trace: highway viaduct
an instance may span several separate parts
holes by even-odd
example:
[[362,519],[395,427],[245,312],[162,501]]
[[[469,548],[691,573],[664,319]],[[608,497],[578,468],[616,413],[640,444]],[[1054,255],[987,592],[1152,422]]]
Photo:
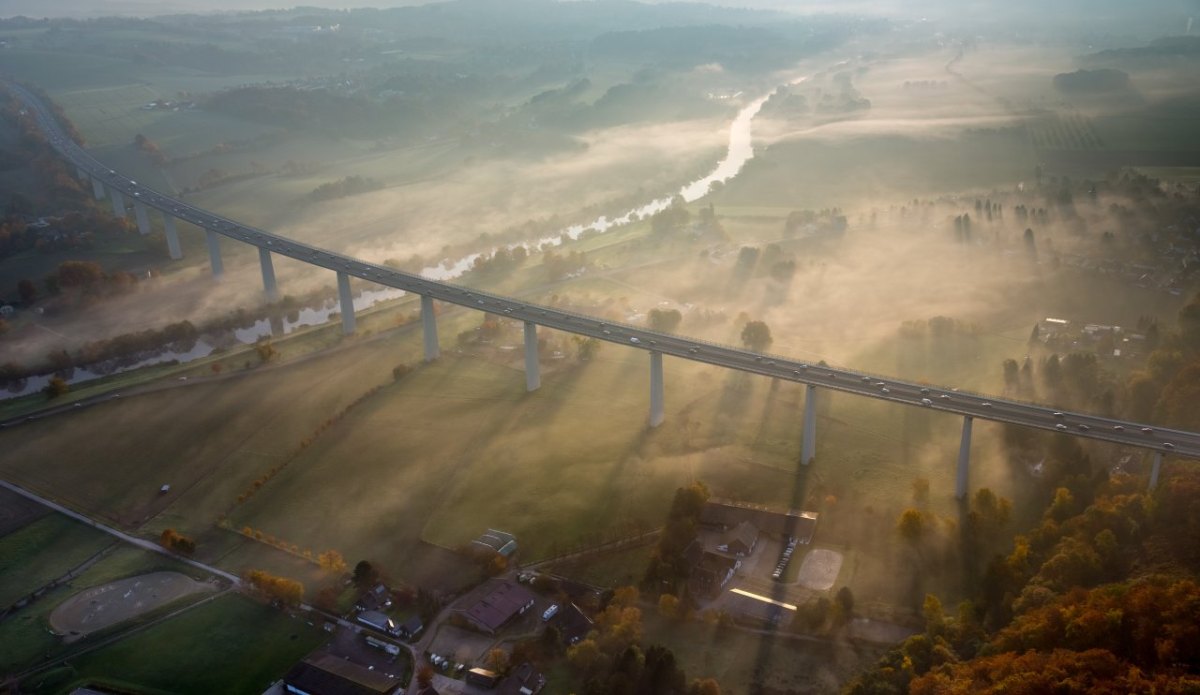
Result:
[[90,184],[96,200],[110,198],[115,215],[125,218],[130,200],[139,233],[150,234],[149,207],[162,213],[170,258],[182,259],[177,220],[193,225],[205,231],[212,275],[222,276],[221,237],[257,246],[265,295],[272,302],[279,297],[272,259],[274,253],[336,272],[343,334],[355,332],[355,315],[349,278],[356,277],[420,296],[425,361],[436,360],[440,355],[434,301],[447,302],[523,321],[526,388],[532,392],[540,387],[537,331],[538,325],[647,351],[650,369],[649,427],[658,427],[665,418],[663,363],[664,355],[804,384],[806,390],[801,441],[801,463],[807,465],[814,459],[816,446],[816,404],[822,391],[837,391],[950,414],[962,417],[955,495],[960,500],[967,496],[973,422],[978,418],[1150,450],[1154,454],[1149,486],[1156,487],[1165,453],[1200,460],[1200,433],[1169,429],[1077,412],[1061,412],[1044,406],[868,374],[863,372],[808,363],[592,317],[434,280],[357,259],[242,224],[148,188],[102,164],[70,138],[46,106],[28,90],[10,82],[3,83],[24,104],[56,151],[75,167],[81,180]]

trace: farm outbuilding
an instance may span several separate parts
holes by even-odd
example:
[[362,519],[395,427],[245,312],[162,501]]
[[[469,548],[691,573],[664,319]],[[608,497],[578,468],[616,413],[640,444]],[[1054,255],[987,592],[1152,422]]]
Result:
[[294,666],[283,678],[285,692],[297,695],[383,695],[395,692],[403,683],[398,675],[384,673],[378,670],[372,670],[330,654],[320,654],[308,658]]
[[461,612],[465,619],[478,629],[488,634],[494,634],[512,620],[533,607],[536,597],[530,590],[513,581],[494,579],[486,585],[485,591],[479,599]]
[[709,528],[724,531],[732,530],[744,522],[752,523],[760,532],[782,537],[794,537],[802,544],[810,543],[817,527],[818,513],[789,509],[776,508],[711,497],[705,504],[701,511],[701,524]]
[[503,557],[508,558],[515,554],[517,549],[517,543],[515,538],[512,534],[502,531],[492,529],[488,529],[476,539],[472,541],[473,546],[482,549],[489,549],[497,553]]

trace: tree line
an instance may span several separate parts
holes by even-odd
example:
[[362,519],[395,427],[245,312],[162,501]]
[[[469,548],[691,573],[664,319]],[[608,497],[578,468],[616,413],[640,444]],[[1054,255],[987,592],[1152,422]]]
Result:
[[[1200,520],[1196,512],[1200,489],[1200,468],[1190,463],[1175,463],[1154,493],[1144,492],[1145,479],[1126,475],[1092,474],[1090,460],[1077,445],[1064,444],[1053,454],[1058,463],[1048,474],[1056,485],[1037,527],[1016,537],[1008,551],[991,555],[969,599],[948,612],[934,595],[926,596],[923,605],[924,630],[891,650],[878,664],[845,687],[849,694],[902,693],[999,692],[1010,684],[1021,684],[1015,692],[1164,693],[1193,692],[1200,684]],[[900,532],[909,524],[902,518]]]

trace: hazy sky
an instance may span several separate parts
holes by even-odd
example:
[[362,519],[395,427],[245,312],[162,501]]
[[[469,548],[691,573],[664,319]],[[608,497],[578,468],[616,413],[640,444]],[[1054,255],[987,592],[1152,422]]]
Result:
[[[1200,15],[1200,0],[1154,0],[1140,4],[1126,0],[1058,0],[1049,5],[1042,0],[712,0],[703,4],[809,13],[813,12],[871,14],[920,18],[982,18],[992,13],[1013,14],[1035,21],[1052,7],[1060,21],[1076,15],[1083,21],[1103,19],[1117,15],[1156,13],[1179,17],[1177,33],[1183,34],[1187,15]],[[196,12],[248,11],[301,6],[337,8],[368,7],[395,7],[426,4],[431,0],[0,0],[0,18],[21,15],[39,17],[122,15],[144,16]],[[641,0],[659,5],[674,0]],[[501,4],[507,0],[493,0]]]

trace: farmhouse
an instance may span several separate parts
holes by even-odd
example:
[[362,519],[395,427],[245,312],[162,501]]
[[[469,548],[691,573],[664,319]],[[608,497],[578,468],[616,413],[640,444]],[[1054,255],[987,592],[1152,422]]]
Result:
[[399,626],[398,630],[399,636],[409,640],[415,639],[423,630],[423,622],[419,616],[414,615]]
[[533,607],[536,597],[530,590],[512,581],[496,579],[484,585],[484,595],[460,613],[465,619],[478,629],[488,634],[494,634],[504,626]]
[[387,674],[377,670],[371,670],[329,654],[321,654],[307,658],[295,666],[283,677],[284,692],[299,695],[382,695],[394,693],[404,684],[398,674]]
[[468,670],[464,678],[467,683],[489,689],[494,688],[499,680],[499,675],[490,670],[476,667]]
[[397,635],[398,631],[393,621],[386,614],[376,611],[365,611],[356,616],[357,621],[362,624],[391,635]]
[[565,644],[574,645],[586,637],[593,628],[593,621],[585,615],[575,603],[567,603],[550,622],[559,632],[560,637]]
[[497,695],[534,695],[540,692],[545,685],[546,681],[545,677],[529,662],[524,662],[515,668],[499,685],[497,691]]
[[750,554],[756,545],[758,538],[758,529],[749,521],[743,521],[726,533],[723,541],[726,551],[740,557]]
[[357,609],[363,611],[375,611],[384,609],[390,607],[392,603],[390,592],[387,586],[381,583],[362,593],[356,604]]
[[701,524],[707,527],[720,530],[728,530],[733,529],[743,522],[751,522],[760,532],[785,537],[796,537],[801,544],[810,543],[817,525],[818,514],[814,512],[774,508],[712,497],[705,504],[701,512]]
[[714,599],[733,576],[741,561],[716,552],[704,551],[698,563],[692,567],[689,577],[689,591],[694,596],[705,596]]

